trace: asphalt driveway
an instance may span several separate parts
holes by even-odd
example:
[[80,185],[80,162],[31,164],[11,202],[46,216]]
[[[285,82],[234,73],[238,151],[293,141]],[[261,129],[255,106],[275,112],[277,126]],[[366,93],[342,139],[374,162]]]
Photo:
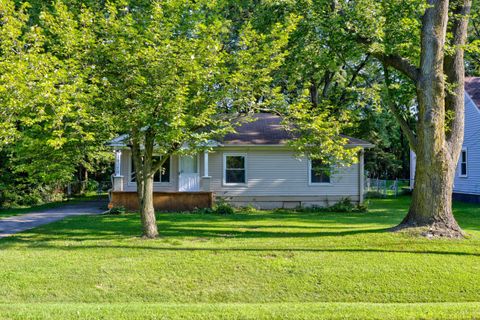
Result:
[[87,201],[74,204],[70,204],[56,208],[41,210],[37,212],[33,212],[5,218],[0,218],[0,238],[7,237],[16,233],[31,229],[43,225],[57,221],[70,216],[100,214],[106,210],[106,200],[101,201]]

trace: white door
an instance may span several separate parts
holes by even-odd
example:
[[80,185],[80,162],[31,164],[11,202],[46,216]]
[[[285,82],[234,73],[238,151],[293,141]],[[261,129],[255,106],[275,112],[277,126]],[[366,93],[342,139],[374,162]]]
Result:
[[180,171],[179,178],[179,191],[188,192],[199,191],[200,187],[200,178],[198,162],[198,158],[191,156],[181,156],[179,166]]

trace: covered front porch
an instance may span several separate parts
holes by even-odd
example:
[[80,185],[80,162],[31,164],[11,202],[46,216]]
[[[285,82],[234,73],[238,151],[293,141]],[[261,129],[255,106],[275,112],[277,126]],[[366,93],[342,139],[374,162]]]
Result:
[[[206,151],[199,154],[192,156],[183,155],[170,157],[161,170],[154,175],[154,206],[156,210],[174,211],[178,210],[180,211],[193,210],[197,208],[209,208],[213,206],[214,202],[214,195],[210,188],[211,180],[209,173],[209,152]],[[119,148],[115,150],[115,171],[112,177],[112,189],[110,193],[110,207],[123,207],[130,210],[137,210],[139,206],[136,192],[137,188],[135,170],[131,155],[130,149],[126,148]]]

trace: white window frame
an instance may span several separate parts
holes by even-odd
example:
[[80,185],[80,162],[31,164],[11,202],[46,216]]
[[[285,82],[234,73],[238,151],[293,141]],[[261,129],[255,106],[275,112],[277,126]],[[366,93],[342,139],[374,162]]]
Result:
[[312,182],[312,177],[311,173],[312,169],[312,160],[310,159],[308,159],[308,185],[311,186],[330,186],[334,183],[332,183],[332,179],[333,175],[330,175],[330,182]]
[[[170,171],[169,182],[155,182],[154,180],[154,186],[169,186],[173,185],[173,180],[172,182],[173,174],[173,161],[172,156],[170,156],[169,171]],[[128,158],[128,180],[127,185],[134,186],[138,185],[137,184],[137,183],[132,181],[132,168],[133,156],[130,152],[130,156]],[[162,156],[159,154],[155,154],[152,156]]]
[[[462,148],[459,161],[459,177],[465,178],[468,177],[468,152],[467,148]],[[462,174],[462,164],[465,163],[465,174]],[[465,154],[465,162],[462,162],[462,156],[464,152]]]
[[[248,167],[247,162],[248,158],[246,153],[232,153],[228,152],[230,153],[223,153],[223,177],[222,181],[223,185],[228,186],[246,186],[248,183]],[[245,182],[243,183],[227,183],[226,180],[226,171],[227,169],[226,164],[226,160],[228,156],[240,156],[244,157],[244,162]]]

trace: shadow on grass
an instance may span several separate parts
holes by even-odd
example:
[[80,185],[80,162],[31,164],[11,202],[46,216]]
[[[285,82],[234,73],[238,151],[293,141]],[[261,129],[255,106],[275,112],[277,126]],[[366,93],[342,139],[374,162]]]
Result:
[[[242,213],[229,216],[207,214],[161,213],[157,214],[159,230],[163,240],[228,239],[269,239],[339,237],[385,233],[393,226],[399,223],[405,214],[409,199],[401,199],[397,202],[389,200],[375,202],[370,213],[320,213],[264,212]],[[18,245],[24,245],[37,248],[57,248],[66,250],[94,248],[114,248],[160,250],[250,251],[272,251],[281,250],[285,251],[352,252],[383,252],[447,254],[479,256],[477,253],[470,253],[435,251],[403,251],[376,249],[300,249],[292,248],[280,249],[270,248],[266,249],[204,248],[170,248],[156,247],[160,242],[152,242],[153,246],[121,246],[109,245],[107,241],[130,241],[134,245],[138,243],[132,240],[140,235],[140,219],[138,214],[127,214],[116,216],[107,215],[97,216],[82,216],[69,218],[0,240],[0,248]],[[457,209],[459,220],[462,226],[469,226],[473,230],[478,227],[479,207],[460,204]],[[80,245],[85,241],[103,241],[96,245]],[[61,245],[62,241],[70,241],[68,245]],[[76,241],[80,244],[71,243]]]
[[[113,244],[83,245],[72,245],[62,246],[48,242],[32,243],[27,239],[17,238],[14,242],[17,244],[22,243],[27,246],[42,249],[50,249],[66,251],[105,249],[132,250],[142,250],[160,252],[205,252],[224,253],[247,252],[255,253],[270,252],[305,253],[346,253],[401,254],[432,255],[461,256],[469,256],[480,257],[480,252],[471,252],[432,250],[391,250],[375,248],[300,248],[296,247],[286,248],[248,248],[228,247],[224,248],[218,247],[170,247],[139,245],[117,245]],[[150,244],[159,244],[155,243],[150,242]]]

